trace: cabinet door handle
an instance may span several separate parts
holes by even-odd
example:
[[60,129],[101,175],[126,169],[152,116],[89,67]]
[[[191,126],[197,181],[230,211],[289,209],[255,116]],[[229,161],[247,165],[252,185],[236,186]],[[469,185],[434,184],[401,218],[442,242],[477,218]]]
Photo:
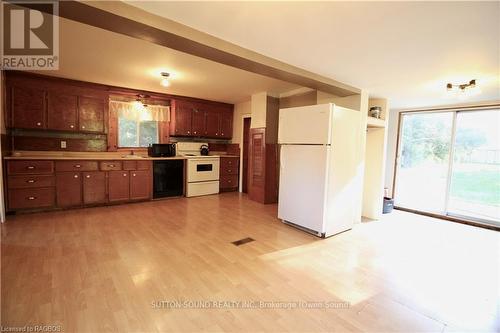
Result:
[[231,183],[231,180],[228,180],[228,183]]
[[126,177],[127,175],[127,173],[123,173],[123,176]]
[[37,198],[34,196],[30,196],[26,198],[29,200],[34,200]]
[[71,127],[73,130],[74,126],[75,125],[70,125],[70,129]]
[[74,178],[78,178],[78,174],[76,174],[75,173]]
[[74,165],[75,168],[81,168],[81,165],[79,164]]
[[92,177],[89,175],[84,176],[87,178],[88,178]]
[[81,126],[82,129],[85,129],[85,126]]
[[36,169],[35,168],[35,166],[27,166],[26,168],[30,170]]
[[131,175],[134,177],[136,177],[136,174],[134,173]]
[[29,183],[33,183],[37,182],[33,179],[30,179],[25,182]]
[[116,166],[113,164],[108,164],[108,167],[113,168]]
[[196,130],[195,132],[194,130],[194,134],[197,134]]
[[228,164],[232,164],[232,161],[228,161]]
[[218,136],[218,133],[216,133],[216,136]]
[[41,126],[41,122],[37,122],[36,124],[37,126]]
[[190,131],[187,131],[188,134],[190,134]]

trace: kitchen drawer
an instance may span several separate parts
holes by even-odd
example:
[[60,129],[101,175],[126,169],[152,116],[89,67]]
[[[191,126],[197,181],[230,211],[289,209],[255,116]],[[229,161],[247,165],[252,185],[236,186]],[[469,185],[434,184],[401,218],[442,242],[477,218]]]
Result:
[[8,194],[9,196],[8,201],[9,205],[9,209],[15,210],[16,209],[22,209],[39,208],[50,207],[54,206],[55,200],[55,191],[54,187],[50,187],[46,188],[40,188],[18,189],[9,189]]
[[237,166],[231,167],[232,166],[225,168],[221,168],[221,175],[238,175],[239,171]]
[[123,170],[136,170],[137,166],[137,161],[125,160],[127,161],[123,161],[122,164]]
[[220,179],[220,188],[222,189],[237,188],[238,186],[238,175],[222,175]]
[[186,193],[186,197],[200,196],[205,195],[215,194],[219,193],[219,181],[204,181],[206,182],[188,183],[187,182]]
[[64,172],[69,171],[97,171],[98,169],[98,162],[96,161],[80,161],[76,160],[74,161],[56,161],[55,164],[55,170]]
[[136,161],[126,160],[128,161],[123,161],[122,164],[123,170],[149,170],[151,162],[146,160],[147,161]]
[[24,176],[8,176],[8,189],[23,188],[29,188],[50,187],[55,186],[55,180],[54,176],[50,175],[28,175]]
[[137,170],[150,170],[151,168],[152,162],[150,161],[137,161]]
[[225,157],[220,159],[221,171],[224,174],[232,174],[230,175],[238,174],[239,164],[239,158],[235,157]]
[[54,172],[54,165],[53,161],[31,160],[18,160],[14,161],[7,161],[7,170],[9,175],[22,174],[49,174]]
[[122,168],[122,162],[120,161],[104,161],[100,162],[100,169],[104,171],[121,170]]

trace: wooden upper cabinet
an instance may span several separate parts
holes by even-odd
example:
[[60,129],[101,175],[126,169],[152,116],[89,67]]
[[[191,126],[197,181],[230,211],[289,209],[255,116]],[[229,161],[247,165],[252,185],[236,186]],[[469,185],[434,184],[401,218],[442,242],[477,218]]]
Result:
[[172,109],[171,116],[172,116],[170,124],[170,135],[179,136],[192,136],[192,118],[193,106],[191,103],[183,101],[175,101]]
[[62,130],[73,131],[77,130],[77,125],[78,99],[76,95],[70,95],[53,92],[48,92],[48,102],[47,125],[47,129]]
[[220,130],[220,136],[221,138],[230,139],[232,138],[233,124],[233,111],[231,110],[223,110],[225,111],[221,111]]
[[88,132],[96,132],[103,133],[105,130],[104,122],[105,120],[105,114],[107,111],[107,105],[104,98],[86,97],[80,96],[78,102],[79,131]]
[[58,207],[64,207],[77,206],[82,204],[81,176],[80,172],[62,172],[56,174],[56,199]]
[[45,114],[46,106],[46,94],[44,90],[35,88],[13,86],[11,92],[11,111],[12,127],[16,128],[35,129],[42,129],[46,128]]
[[195,106],[192,111],[192,124],[191,128],[192,132],[192,136],[204,136],[205,134],[205,130],[206,118],[205,111],[201,108],[197,106]]
[[219,129],[220,125],[220,121],[221,115],[219,111],[215,109],[211,109],[207,111],[206,116],[206,129],[205,136],[213,138],[218,138],[220,135],[220,131]]

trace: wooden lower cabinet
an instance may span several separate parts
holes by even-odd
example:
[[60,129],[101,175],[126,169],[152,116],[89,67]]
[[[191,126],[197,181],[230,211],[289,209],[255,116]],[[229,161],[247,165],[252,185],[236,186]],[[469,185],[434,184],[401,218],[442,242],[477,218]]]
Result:
[[52,186],[47,188],[33,188],[13,189],[9,189],[8,194],[8,206],[10,210],[25,209],[31,209],[48,208],[54,206],[55,198],[54,188]]
[[129,201],[148,200],[152,198],[152,161],[102,161],[104,162],[79,160],[61,161],[19,160],[19,161],[7,161],[7,179],[6,183],[8,210],[12,211],[16,210],[81,207],[87,205],[96,205],[119,202],[123,203]]
[[62,172],[60,173],[56,173],[56,201],[58,207],[65,207],[78,206],[82,204],[81,174],[78,172]]
[[129,200],[130,196],[130,190],[129,171],[108,171],[108,196],[109,202],[114,202],[125,201]]
[[106,195],[106,173],[101,171],[93,171],[91,172],[85,172],[82,174],[83,188],[83,203],[87,205],[88,204],[95,204],[106,203],[107,200]]
[[137,171],[130,171],[130,199],[132,200],[149,199],[151,196],[151,185],[152,181],[150,178],[150,172],[143,170],[139,170]]
[[224,156],[220,158],[220,192],[229,191],[237,191],[239,184],[239,157]]

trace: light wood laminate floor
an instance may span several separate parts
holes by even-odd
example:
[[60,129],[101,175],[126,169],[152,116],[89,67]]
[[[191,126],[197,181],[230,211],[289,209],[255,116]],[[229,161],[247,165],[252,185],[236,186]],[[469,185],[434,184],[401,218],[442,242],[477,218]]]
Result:
[[[251,201],[244,195],[228,193],[213,196],[177,199],[126,205],[13,216],[2,226],[1,319],[3,328],[30,325],[59,325],[63,332],[215,332],[219,331],[238,332],[322,332],[430,332],[499,331],[499,233],[397,211],[385,216],[382,221],[361,223],[352,230],[323,241],[278,222],[276,205],[262,205]],[[174,301],[204,301],[205,309],[168,307]],[[255,238],[254,242],[235,247],[231,242],[247,237]],[[213,301],[243,302],[256,308],[242,308],[232,303],[207,303]],[[262,307],[260,301],[274,302]],[[341,308],[324,308],[333,304]],[[317,307],[305,309],[304,304]]]

